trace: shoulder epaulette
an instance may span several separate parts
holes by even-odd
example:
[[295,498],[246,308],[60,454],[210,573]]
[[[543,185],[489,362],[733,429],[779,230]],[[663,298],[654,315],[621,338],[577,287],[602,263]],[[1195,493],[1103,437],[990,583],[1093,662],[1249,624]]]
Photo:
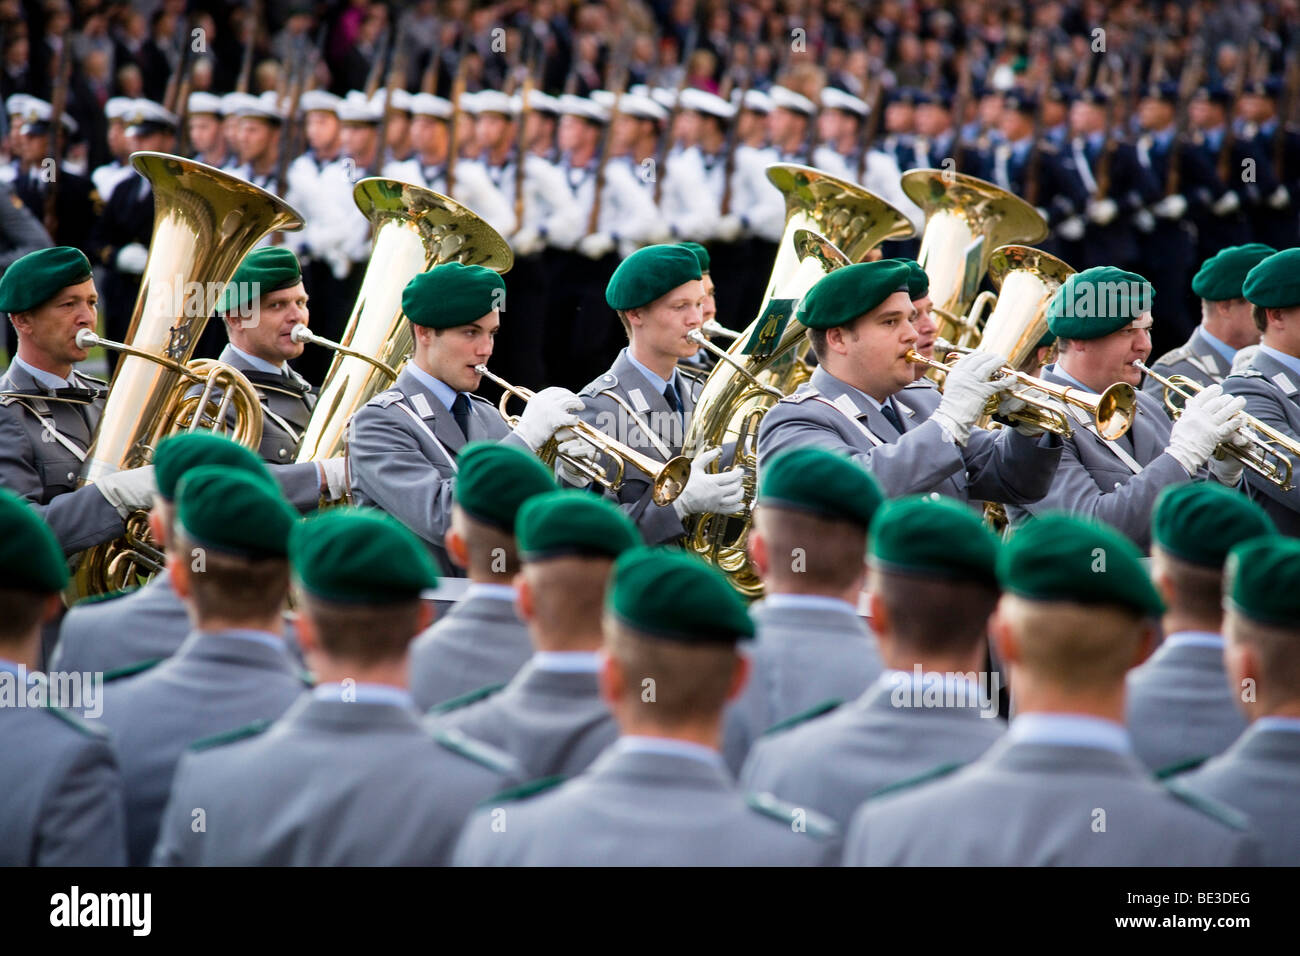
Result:
[[237,728],[221,733],[202,738],[190,744],[188,748],[191,752],[199,752],[262,734],[271,725],[273,721],[263,718]]
[[1195,769],[1208,760],[1209,756],[1199,756],[1181,760],[1162,767],[1154,771],[1154,775],[1157,780],[1165,780]]
[[1193,351],[1188,344],[1184,344],[1166,353],[1151,365],[1154,369],[1166,365],[1171,365],[1176,362],[1186,359]]
[[484,686],[435,705],[428,710],[426,714],[442,714],[459,709],[484,699],[501,690],[506,685],[503,683],[495,683]]
[[103,679],[106,683],[112,681],[135,675],[150,669],[163,662],[166,658],[160,657],[141,661],[110,670],[105,673]]
[[50,706],[43,709],[52,715],[58,718],[84,735],[100,739],[106,739],[110,736],[108,728],[100,725],[91,723],[63,708]]
[[393,388],[379,393],[370,399],[366,404],[386,408],[402,398],[403,394],[399,389]]
[[1259,378],[1266,378],[1265,374],[1261,371],[1252,367],[1247,367],[1240,370],[1234,370],[1226,377]]
[[924,783],[942,778],[960,769],[965,765],[961,761],[942,764],[922,773],[880,788],[868,795],[868,800],[914,787]]
[[123,588],[106,592],[101,594],[90,595],[78,601],[73,607],[89,605],[107,602],[120,598],[128,594],[133,593],[134,589]]
[[517,778],[523,775],[523,768],[517,759],[508,753],[482,741],[472,738],[455,728],[444,728],[433,731],[433,738],[442,747],[495,772]]
[[745,801],[748,808],[760,814],[779,821],[791,827],[794,832],[802,832],[820,839],[830,839],[838,835],[839,827],[833,820],[815,811],[779,799],[769,792],[755,793],[745,793]]
[[810,387],[806,390],[797,391],[779,400],[797,403],[801,403],[807,400],[820,397],[820,392],[815,388]]
[[1225,825],[1234,830],[1245,831],[1249,826],[1248,818],[1238,811],[1190,788],[1187,784],[1177,778],[1161,781],[1164,788],[1183,803]]
[[101,386],[108,387],[108,381],[88,374],[77,368],[76,374],[80,377]]
[[297,669],[295,672],[297,677],[309,688],[315,687],[317,681],[316,677],[310,670],[304,669]]
[[593,397],[598,394],[613,388],[618,384],[617,378],[612,372],[608,372],[587,385],[578,393],[580,396]]
[[553,789],[569,779],[562,775],[553,775],[534,780],[509,788],[480,801],[476,806],[481,807],[492,806],[505,802],[517,802]]
[[833,698],[818,703],[771,726],[764,731],[762,737],[780,733],[828,713],[842,705],[843,699]]

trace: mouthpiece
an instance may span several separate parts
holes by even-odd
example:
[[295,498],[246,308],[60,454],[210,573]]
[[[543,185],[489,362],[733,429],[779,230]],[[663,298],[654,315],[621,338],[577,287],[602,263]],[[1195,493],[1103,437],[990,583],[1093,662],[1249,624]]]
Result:
[[306,343],[311,342],[314,337],[309,328],[304,324],[299,324],[294,326],[291,332],[291,340],[296,343]]
[[100,338],[92,329],[81,329],[76,333],[75,342],[78,348],[87,350],[94,347],[99,344]]

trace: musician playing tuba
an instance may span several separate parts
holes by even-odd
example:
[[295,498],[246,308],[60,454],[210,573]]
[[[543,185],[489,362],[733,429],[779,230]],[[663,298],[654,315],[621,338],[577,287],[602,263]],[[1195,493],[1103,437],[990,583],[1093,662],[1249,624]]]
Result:
[[915,381],[915,365],[906,356],[919,342],[913,298],[921,289],[909,285],[912,269],[903,261],[885,260],[841,267],[821,279],[802,301],[798,318],[806,325],[819,364],[810,381],[776,404],[763,418],[758,437],[760,474],[765,460],[779,451],[805,445],[820,445],[847,453],[871,472],[888,498],[917,493],[936,493],[957,498],[1015,503],[1036,501],[1048,492],[1061,457],[1061,441],[1025,423],[996,434],[974,426],[993,396],[1004,395],[1001,412],[1015,411],[1019,400],[1004,394],[1012,383],[1006,377],[990,378],[1006,361],[993,353],[971,353],[955,363],[946,378],[942,394],[925,380]]
[[[582,439],[560,430],[576,424],[583,402],[567,389],[552,387],[540,391],[527,402],[517,427],[512,431],[492,404],[472,394],[483,378],[475,367],[488,363],[504,306],[504,282],[499,274],[483,266],[449,262],[413,277],[402,292],[402,310],[413,325],[414,354],[391,388],[379,393],[358,411],[353,420],[349,448],[352,487],[356,504],[373,506],[393,515],[422,538],[448,576],[461,576],[448,557],[443,540],[449,528],[458,452],[469,441],[499,440],[538,452],[552,437],[558,437],[560,455],[591,458],[596,451]],[[569,485],[585,486],[589,480],[562,461],[556,470]]]
[[89,260],[76,248],[61,246],[30,253],[9,266],[0,282],[0,310],[8,312],[18,337],[17,355],[0,380],[0,485],[29,500],[50,526],[66,555],[120,537],[125,531],[124,518],[136,509],[149,508],[155,486],[151,464],[103,476],[94,484],[79,488],[82,465],[101,416],[108,389],[107,383],[73,368],[89,356],[75,341],[78,331],[95,328],[98,296]]

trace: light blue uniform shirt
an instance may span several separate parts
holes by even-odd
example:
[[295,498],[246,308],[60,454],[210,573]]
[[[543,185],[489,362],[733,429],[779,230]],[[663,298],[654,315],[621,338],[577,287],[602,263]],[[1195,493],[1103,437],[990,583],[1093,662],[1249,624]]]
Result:
[[251,365],[254,369],[271,374],[285,376],[285,371],[283,365],[278,366],[266,360],[251,354],[233,345],[229,347]]
[[1225,642],[1221,634],[1201,631],[1180,631],[1165,636],[1164,643],[1171,646],[1188,646],[1207,647],[1222,650]]
[[1259,348],[1261,353],[1269,356],[1284,366],[1294,374],[1300,377],[1300,359],[1282,352],[1269,346],[1261,344]]
[[12,364],[26,371],[40,384],[49,389],[55,389],[69,387],[71,382],[52,373],[37,368],[26,362],[18,356],[13,356]]
[[602,655],[598,652],[577,652],[537,651],[532,658],[533,666],[538,670],[559,673],[598,673]]
[[820,595],[796,594],[773,594],[764,598],[763,605],[770,608],[779,609],[783,608],[813,610],[824,610],[857,616],[857,607],[837,598]]
[[638,735],[623,735],[613,746],[625,753],[640,753],[684,757],[708,764],[726,772],[726,766],[720,753],[715,749],[692,742],[670,738]]
[[416,379],[433,393],[447,410],[451,410],[458,393],[444,382],[421,369],[413,361],[407,363],[406,367]]
[[1124,754],[1132,752],[1129,736],[1122,724],[1101,718],[1078,714],[1052,713],[1028,713],[1013,717],[1006,736],[1009,742],[1098,748]]
[[318,700],[388,705],[408,709],[414,709],[414,703],[410,694],[407,690],[390,685],[370,683],[356,683],[346,686],[341,681],[317,685],[312,691],[313,697]]
[[230,638],[252,641],[256,643],[260,643],[286,654],[287,650],[283,637],[267,632],[251,629],[226,629],[215,631],[200,631],[205,637]]
[[1199,330],[1203,339],[1210,345],[1224,358],[1230,368],[1236,355],[1236,351],[1213,335],[1202,325]]

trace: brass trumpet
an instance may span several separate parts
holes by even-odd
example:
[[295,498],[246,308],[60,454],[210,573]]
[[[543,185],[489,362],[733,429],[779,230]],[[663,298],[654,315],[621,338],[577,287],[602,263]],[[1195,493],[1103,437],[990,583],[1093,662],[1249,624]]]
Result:
[[[682,493],[690,476],[691,460],[681,455],[662,462],[622,444],[586,422],[580,421],[571,429],[612,459],[615,470],[612,476],[601,465],[582,459],[559,455],[557,439],[553,436],[537,453],[543,462],[552,466],[557,457],[595,482],[612,491],[621,487],[627,463],[648,475],[652,479],[654,503],[667,506]],[[520,419],[507,413],[506,407],[511,396],[527,402],[536,394],[530,389],[513,385],[479,364],[475,370],[504,389],[497,409],[504,420],[514,428]]]
[[[1284,491],[1292,490],[1293,460],[1300,456],[1300,443],[1245,412],[1240,412],[1239,417],[1244,420],[1240,431],[1248,437],[1249,443],[1244,449],[1228,442],[1219,445],[1215,454],[1219,459],[1229,456],[1237,459],[1244,466]],[[1132,364],[1164,387],[1163,402],[1175,420],[1180,416],[1183,409],[1172,401],[1176,394],[1186,400],[1203,390],[1202,385],[1182,375],[1162,376],[1139,360]]]
[[[1026,389],[1038,390],[1058,402],[1081,408],[1091,414],[1098,435],[1107,440],[1114,440],[1124,435],[1132,425],[1136,412],[1137,399],[1133,387],[1123,382],[1112,384],[1100,395],[1074,388],[1055,384],[1003,365],[998,373],[1010,376]],[[1009,393],[1026,404],[1026,408],[1010,413],[1007,417],[1013,421],[1023,422],[1066,437],[1072,434],[1073,429],[1065,412],[1050,401],[1020,390],[1011,389]],[[908,361],[946,372],[951,371],[951,365],[925,357],[910,348],[906,354]],[[975,350],[937,339],[935,344],[937,349],[947,349],[951,355],[967,354]],[[999,403],[996,396],[989,402],[991,415]]]

